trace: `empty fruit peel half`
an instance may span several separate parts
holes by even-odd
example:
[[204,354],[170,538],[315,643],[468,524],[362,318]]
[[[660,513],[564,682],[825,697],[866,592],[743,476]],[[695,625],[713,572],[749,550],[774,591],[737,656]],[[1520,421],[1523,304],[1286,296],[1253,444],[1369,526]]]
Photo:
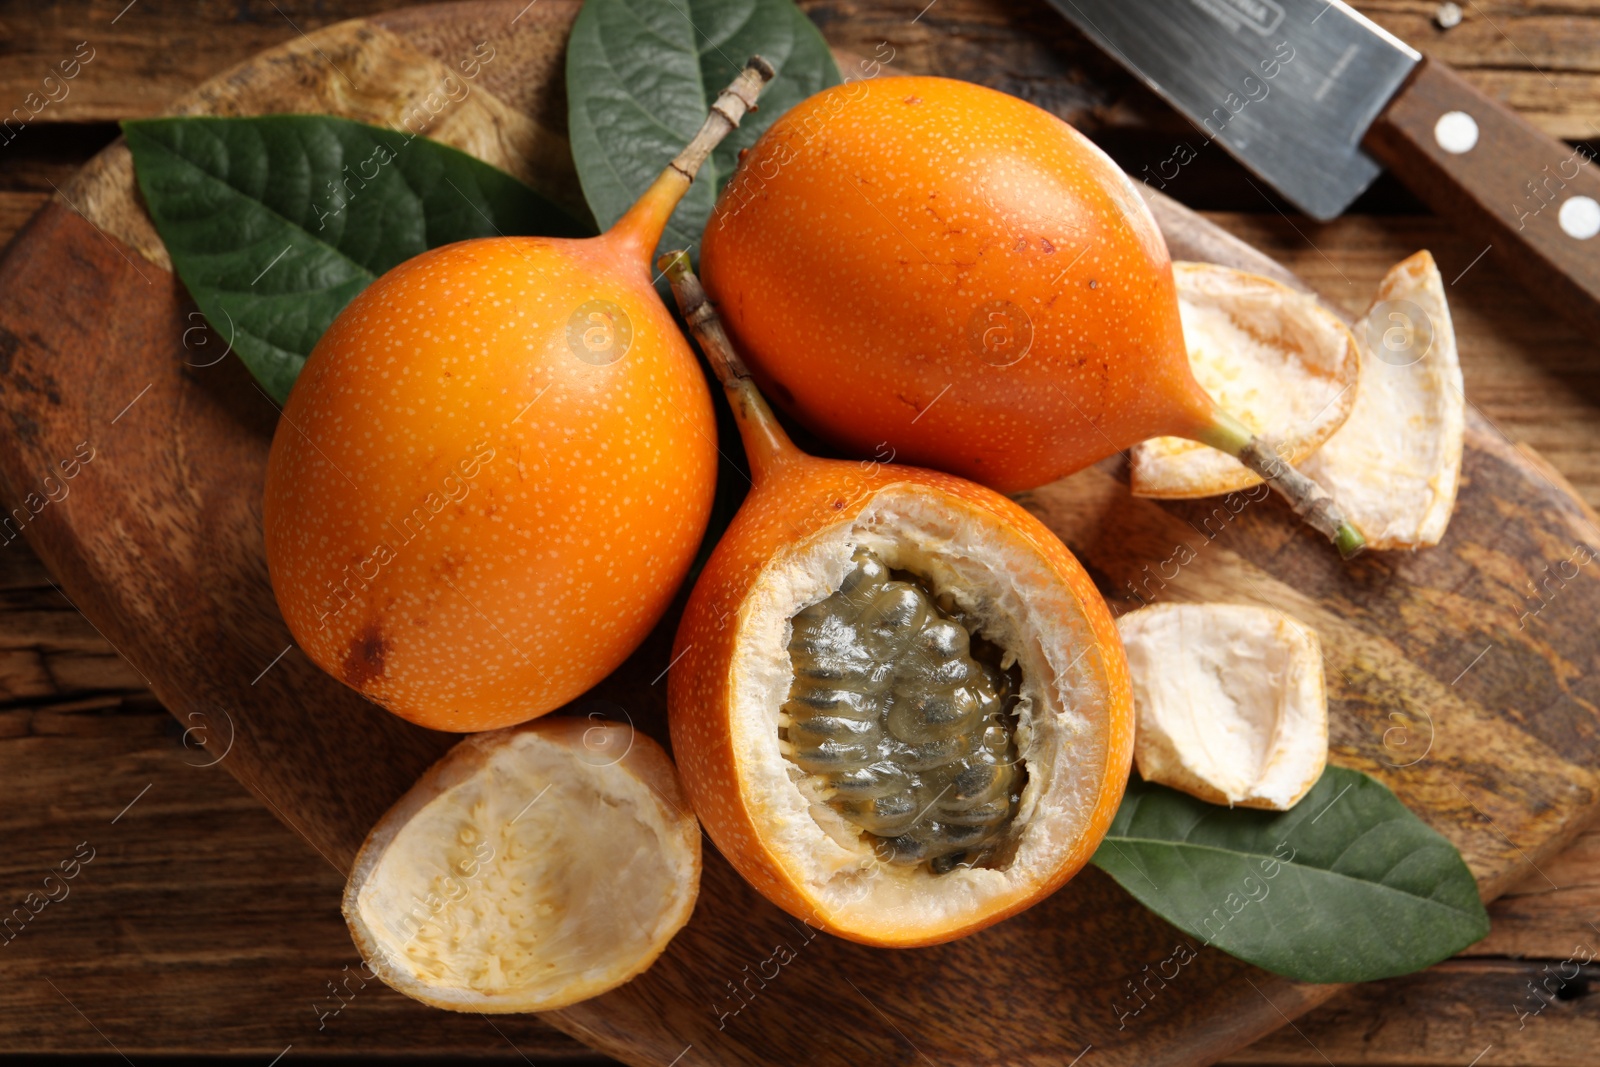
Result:
[[495,1013],[551,1010],[604,993],[645,971],[689,919],[697,896],[701,869],[700,837],[670,761],[659,745],[625,725],[559,717],[464,739],[431,768],[375,826],[358,855],[344,894],[343,913],[364,960],[389,986],[426,1004],[450,1010]]
[[[1359,350],[1351,331],[1313,297],[1265,277],[1207,263],[1174,262],[1183,330],[1192,371],[1203,388],[1252,432],[1274,443],[1283,459],[1296,465],[1335,433],[1352,411],[1361,365]],[[1137,444],[1131,451],[1131,482],[1134,495],[1161,498],[1191,498],[1223,494],[1258,484],[1262,479],[1230,455],[1193,440],[1160,436]]]
[[1441,277],[1431,254],[1424,249],[1394,266],[1382,281],[1374,302],[1354,332],[1361,341],[1363,370],[1350,418],[1319,450],[1298,466],[1323,485],[1343,507],[1346,517],[1365,535],[1371,549],[1431,547],[1441,540],[1454,507],[1463,449],[1465,399],[1454,331]]
[[1122,615],[1118,620],[1131,674],[1136,716],[1135,759],[1141,777],[1185,792],[1211,803],[1284,811],[1294,806],[1320,778],[1327,758],[1328,726],[1320,641],[1314,631],[1278,611],[1251,605],[1211,604],[1156,605]]

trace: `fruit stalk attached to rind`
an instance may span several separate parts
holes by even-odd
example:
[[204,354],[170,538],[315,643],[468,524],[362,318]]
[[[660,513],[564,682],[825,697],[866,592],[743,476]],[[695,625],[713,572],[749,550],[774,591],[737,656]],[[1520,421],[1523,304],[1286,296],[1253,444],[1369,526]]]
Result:
[[[738,871],[773,902],[809,924],[866,944],[906,948],[959,938],[1027,907],[1066,882],[1093,853],[1119,803],[1132,757],[1132,707],[1125,659],[1106,605],[1071,552],[1033,516],[995,491],[950,475],[904,466],[817,459],[799,451],[782,430],[725,333],[681,252],[659,261],[732,406],[751,464],[753,488],[695,584],[677,635],[668,682],[669,723],[684,788],[709,835]],[[911,802],[932,791],[926,808]]]
[[[1266,277],[1208,263],[1174,262],[1173,269],[1190,367],[1201,386],[1226,410],[1258,436],[1273,442],[1278,457],[1294,467],[1307,459],[1345,423],[1353,409],[1362,372],[1361,347],[1350,328],[1314,296]],[[1233,457],[1194,440],[1157,436],[1130,449],[1129,479],[1133,495],[1161,499],[1191,499],[1239,491],[1261,483],[1260,477]]]
[[669,218],[693,182],[701,166],[727,135],[737,128],[747,112],[755,109],[760,92],[776,75],[775,69],[762,57],[754,55],[736,78],[715,100],[701,129],[660,174],[642,196],[616,223],[608,233],[648,259],[659,241]]
[[1178,436],[1201,441],[1235,456],[1273,484],[1308,522],[1352,555],[1362,540],[1334,506],[1217,406],[1189,370],[1168,249],[1149,210],[1128,178],[1104,153],[1062,120],[1019,99],[968,83],[928,76],[861,81],[824,90],[793,108],[764,132],[726,186],[706,231],[701,259],[707,289],[765,390],[807,427],[854,454],[869,455],[884,441],[901,457],[1014,493],[1063,477],[1149,437]]
[[1196,439],[1235,457],[1245,466],[1257,474],[1284,498],[1291,508],[1305,523],[1326,536],[1347,560],[1364,551],[1365,540],[1359,531],[1346,520],[1334,499],[1315,482],[1283,460],[1271,443],[1251,433],[1247,428],[1219,408],[1214,426],[1196,435]]
[[685,577],[704,534],[716,480],[715,425],[709,392],[694,354],[653,286],[650,257],[670,216],[710,151],[752,106],[774,69],[758,56],[717,100],[699,133],[609,232],[587,240],[521,237],[468,241],[431,250],[387,272],[353,300],[319,341],[289,397],[269,457],[264,507],[266,559],[279,606],[297,643],[323,669],[401,717],[434,729],[465,733],[512,725],[544,714],[588,690],[621,663],[654,627]]

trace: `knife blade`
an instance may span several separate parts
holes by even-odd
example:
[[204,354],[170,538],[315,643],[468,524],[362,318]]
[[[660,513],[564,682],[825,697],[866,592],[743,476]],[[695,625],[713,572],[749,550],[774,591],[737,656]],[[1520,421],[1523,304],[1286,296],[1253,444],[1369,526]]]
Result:
[[1420,61],[1420,54],[1350,9],[1321,0],[1172,0],[1160,3],[1130,3],[1125,0],[1051,0],[1052,4],[1099,45],[1304,213],[1324,222],[1339,215],[1380,174],[1381,167],[1359,147],[1366,130]]
[[1600,330],[1600,168],[1589,168],[1590,156],[1545,134],[1504,106],[1483,95],[1439,61],[1429,59],[1339,0],[1049,0],[1069,21],[1193,122],[1205,143],[1215,141],[1306,215],[1324,221],[1338,216],[1386,167],[1435,211],[1476,228],[1499,254],[1489,260],[1510,269],[1536,294],[1589,330]]

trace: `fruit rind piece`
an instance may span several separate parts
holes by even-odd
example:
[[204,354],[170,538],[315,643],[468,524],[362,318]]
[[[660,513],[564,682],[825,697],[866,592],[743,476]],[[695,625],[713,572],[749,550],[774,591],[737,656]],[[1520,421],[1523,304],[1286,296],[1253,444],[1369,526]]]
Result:
[[1327,757],[1328,723],[1320,641],[1314,631],[1276,610],[1252,605],[1212,604],[1155,605],[1122,615],[1116,622],[1127,652],[1137,718],[1135,758],[1141,778],[1173,787],[1210,803],[1283,811],[1292,808],[1321,777]]
[[[672,731],[687,790],[720,851],[770,899],[813,926],[862,943],[900,948],[939,943],[973,932],[1027,907],[1069,879],[1093,853],[1120,799],[1132,753],[1132,713],[1122,652],[1105,605],[1069,552],[1026,512],[989,490],[932,472],[898,469],[899,477],[861,478],[858,464],[803,460],[795,473],[794,500],[830,502],[784,514],[743,511],[722,544],[744,549],[739,561],[710,561],[706,574],[729,577],[696,586],[675,651],[685,657],[671,675]],[[855,546],[865,544],[892,566],[913,570],[983,619],[989,637],[1017,654],[1024,683],[1016,737],[1028,774],[1012,836],[989,864],[934,874],[925,867],[896,867],[878,860],[853,827],[801,787],[798,771],[780,753],[777,715],[793,681],[787,648],[793,614],[837,589]]]
[[357,857],[346,887],[342,909],[357,947],[373,971],[391,987],[426,1004],[451,1010],[496,1013],[552,1010],[604,993],[645,971],[692,915],[702,866],[698,825],[688,810],[670,760],[658,744],[623,724],[557,717],[465,739],[428,770],[372,830]]
[[[1455,505],[1463,450],[1465,396],[1453,324],[1441,277],[1431,254],[1424,249],[1398,264],[1387,273],[1368,312],[1354,330],[1361,343],[1363,370],[1350,418],[1320,449],[1298,466],[1333,494],[1373,549],[1412,549],[1436,545],[1442,539]],[[1392,329],[1417,346],[1425,324],[1431,343],[1423,353],[1408,349],[1376,353],[1371,342],[1384,346]],[[1413,308],[1421,312],[1425,322],[1413,322]]]
[[[1173,268],[1191,370],[1220,406],[1258,436],[1271,440],[1282,459],[1296,465],[1340,429],[1353,407],[1362,364],[1358,345],[1350,330],[1314,297],[1265,277],[1209,263],[1175,262]],[[1261,483],[1261,477],[1232,456],[1190,439],[1160,436],[1140,443],[1131,450],[1131,482],[1134,495],[1167,499],[1192,498],[1225,494]]]

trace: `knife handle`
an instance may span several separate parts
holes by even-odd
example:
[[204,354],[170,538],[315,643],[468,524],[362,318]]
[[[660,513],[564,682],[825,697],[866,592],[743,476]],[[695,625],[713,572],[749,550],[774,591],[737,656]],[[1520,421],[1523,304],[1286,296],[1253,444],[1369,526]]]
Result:
[[1443,63],[1425,59],[1368,132],[1363,146],[1440,215],[1478,228],[1492,250],[1478,269],[1506,266],[1534,293],[1593,334],[1600,331],[1600,161],[1547,135],[1510,110],[1479,92]]

